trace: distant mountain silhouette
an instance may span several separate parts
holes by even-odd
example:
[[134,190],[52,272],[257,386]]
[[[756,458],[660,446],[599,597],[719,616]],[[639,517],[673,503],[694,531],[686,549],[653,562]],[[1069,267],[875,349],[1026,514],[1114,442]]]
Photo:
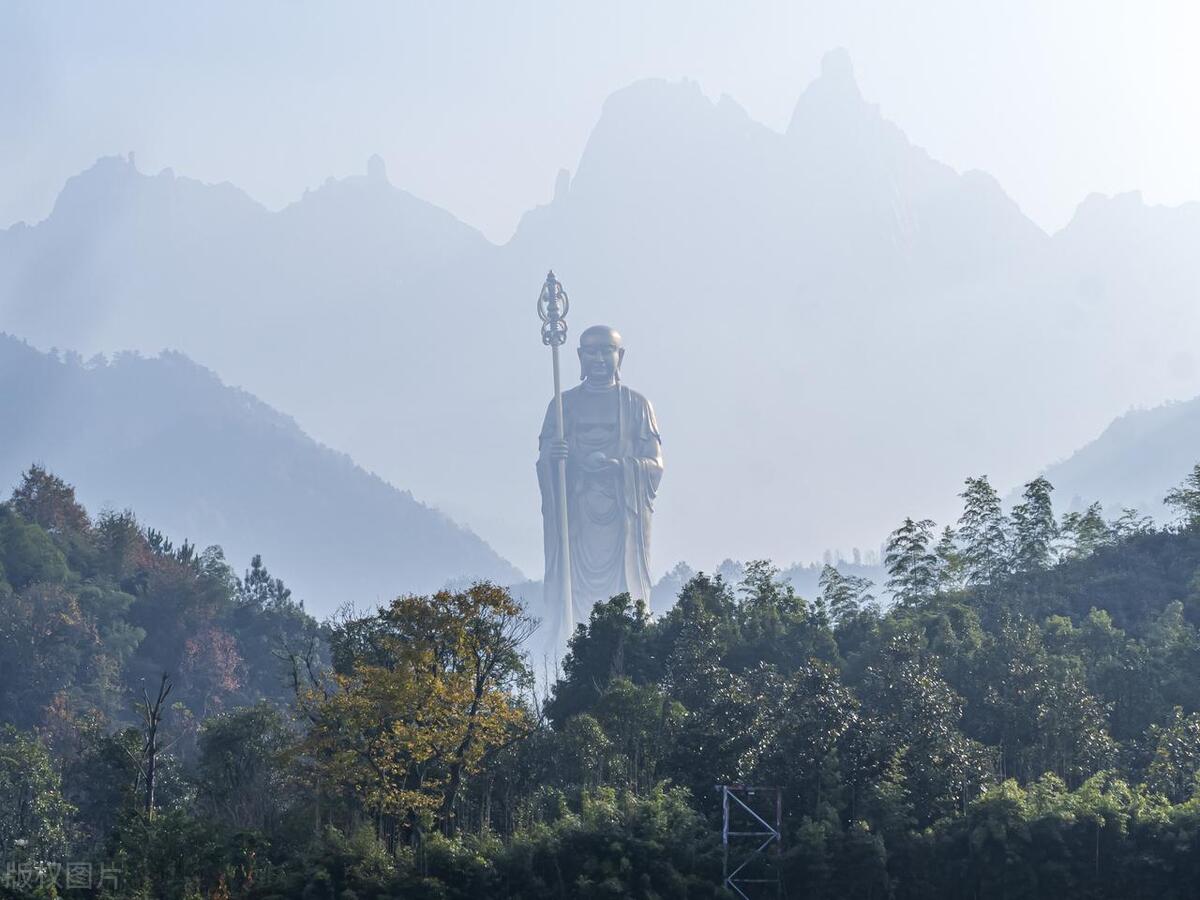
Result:
[[523,577],[476,535],[354,464],[350,458],[313,442],[290,420],[243,391],[224,386],[215,375],[174,352],[150,359],[127,354],[86,364],[72,355],[46,355],[11,337],[0,335],[0,486],[12,487],[29,464],[39,462],[76,486],[80,498],[90,510],[133,508],[146,524],[164,532],[178,544],[185,538],[200,546],[219,542],[237,572],[246,567],[253,553],[261,553],[272,572],[283,577],[314,614],[326,614],[347,601],[365,607],[403,593],[436,590],[448,581],[477,576],[512,584]]
[[1045,474],[1055,487],[1055,504],[1064,509],[1078,509],[1099,500],[1111,516],[1125,507],[1135,508],[1162,521],[1168,521],[1173,513],[1162,505],[1162,499],[1170,489],[1180,484],[1200,460],[1200,401],[1199,397],[1191,400],[1128,412],[1115,420],[1095,439],[1064,460],[1049,467]]
[[228,185],[207,186],[167,173],[145,176],[123,159],[106,159],[71,181],[47,221],[0,232],[0,326],[42,347],[178,349],[294,417],[307,432],[466,522],[533,575],[541,565],[540,521],[533,467],[535,437],[549,393],[548,361],[532,306],[546,269],[553,267],[572,295],[571,331],[602,321],[620,328],[629,347],[623,378],[654,401],[663,432],[666,471],[655,515],[656,570],[680,560],[773,557],[782,564],[816,558],[825,547],[871,544],[907,515],[954,519],[962,477],[985,470],[1003,490],[1063,457],[1126,409],[1200,394],[1200,205],[1153,209],[1134,196],[1087,199],[1064,231],[1048,236],[1026,217],[990,176],[939,164],[860,95],[847,54],[838,50],[801,95],[785,133],[757,124],[729,97],[712,102],[691,82],[641,81],[609,97],[574,174],[558,174],[553,202],[529,211],[504,247],[391,184],[377,160],[366,175],[328,182],[280,212],[270,213]]

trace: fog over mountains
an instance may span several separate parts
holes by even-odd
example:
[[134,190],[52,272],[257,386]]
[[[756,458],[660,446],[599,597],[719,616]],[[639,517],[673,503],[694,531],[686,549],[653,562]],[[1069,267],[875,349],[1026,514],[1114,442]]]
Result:
[[258,552],[314,614],[325,615],[346,602],[365,608],[406,591],[423,592],[441,589],[449,578],[484,577],[511,585],[522,576],[474,534],[355,465],[348,457],[313,442],[292,421],[244,392],[222,385],[215,375],[176,353],[149,359],[126,354],[114,359],[89,361],[41,353],[12,337],[0,334],[0,419],[8,430],[0,444],[0,492],[5,498],[28,466],[37,462],[74,485],[89,511],[134,509],[144,525],[163,531],[177,545],[188,539],[200,548],[219,543],[238,574]]
[[1200,397],[1189,401],[1130,411],[1116,420],[1098,437],[1064,460],[1049,467],[1045,475],[1056,487],[1056,502],[1066,508],[1080,509],[1087,501],[1099,499],[1110,515],[1118,514],[1122,508],[1136,508],[1162,522],[1169,522],[1178,513],[1165,507],[1162,501],[1167,492],[1180,484],[1200,460]]
[[826,547],[874,546],[905,515],[955,519],[962,477],[986,471],[1003,491],[1092,439],[1125,409],[1200,394],[1200,204],[1148,208],[1137,195],[1087,198],[1062,232],[1046,235],[982,172],[956,172],[914,145],[858,92],[849,58],[839,50],[800,97],[786,133],[766,129],[726,96],[713,103],[693,83],[638,82],[609,98],[574,175],[560,173],[553,203],[531,210],[504,246],[399,188],[405,177],[373,161],[366,175],[328,182],[280,212],[270,212],[231,185],[206,185],[166,172],[147,176],[126,158],[107,158],[68,182],[46,221],[0,231],[0,328],[45,348],[179,350],[295,418],[307,432],[476,529],[501,555],[540,575],[541,526],[532,459],[550,385],[549,357],[539,340],[534,298],[551,266],[572,294],[571,331],[602,321],[622,330],[628,350],[622,378],[654,401],[664,437],[666,472],[655,514],[656,566],[660,572],[682,558],[706,570],[725,557],[810,561]]

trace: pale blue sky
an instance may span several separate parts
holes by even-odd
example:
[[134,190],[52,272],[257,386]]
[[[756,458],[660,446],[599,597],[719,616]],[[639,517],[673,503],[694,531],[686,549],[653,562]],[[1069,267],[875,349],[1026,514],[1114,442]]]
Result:
[[101,155],[136,151],[139,167],[152,173],[165,166],[207,181],[231,180],[274,209],[327,178],[361,172],[371,152],[384,156],[393,181],[504,241],[525,209],[549,199],[558,167],[574,168],[606,95],[640,77],[691,78],[713,99],[727,93],[767,126],[781,130],[825,50],[844,45],[853,58],[863,94],[933,155],[959,168],[992,172],[1027,213],[1049,230],[1063,226],[1086,193],[1142,189],[1150,202],[1200,200],[1200,5],[1192,3],[994,2],[771,3],[767,2],[419,3],[206,2],[73,4],[6,0],[0,7],[0,226],[46,216],[63,181]]

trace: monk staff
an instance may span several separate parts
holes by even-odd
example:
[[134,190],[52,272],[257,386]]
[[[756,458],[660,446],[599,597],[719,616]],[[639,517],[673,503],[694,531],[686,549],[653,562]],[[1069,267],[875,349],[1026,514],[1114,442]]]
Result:
[[[538,314],[542,322],[541,333],[543,344],[552,348],[556,439],[561,442],[565,437],[560,379],[559,347],[565,342],[567,334],[566,316],[569,309],[569,297],[551,270],[548,274],[537,301]],[[557,465],[558,497],[558,521],[561,583],[559,588],[563,609],[564,634],[569,636],[574,629],[573,614],[571,566],[567,508],[566,459],[558,459]]]

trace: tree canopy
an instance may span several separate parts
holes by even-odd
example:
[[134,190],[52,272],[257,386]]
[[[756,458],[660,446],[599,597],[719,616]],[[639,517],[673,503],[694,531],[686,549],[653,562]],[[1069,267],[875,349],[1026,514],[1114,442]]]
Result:
[[55,475],[33,469],[0,513],[0,852],[12,866],[0,896],[50,896],[45,880],[57,860],[86,860],[110,879],[94,896],[142,898],[724,898],[718,784],[759,784],[781,789],[783,849],[770,859],[791,896],[839,898],[1194,897],[1200,880],[1200,530],[1190,517],[1160,528],[1131,512],[1107,522],[1097,504],[1054,515],[1049,483],[1035,478],[1007,513],[985,477],[968,478],[956,527],[906,517],[887,543],[888,582],[883,589],[826,565],[814,597],[801,597],[768,561],[753,561],[724,575],[679,571],[678,600],[658,617],[625,594],[596,605],[553,673],[537,680],[525,648],[537,623],[503,587],[483,582],[342,613],[318,626],[257,556],[239,578],[218,549],[175,543],[126,512],[89,517]]

